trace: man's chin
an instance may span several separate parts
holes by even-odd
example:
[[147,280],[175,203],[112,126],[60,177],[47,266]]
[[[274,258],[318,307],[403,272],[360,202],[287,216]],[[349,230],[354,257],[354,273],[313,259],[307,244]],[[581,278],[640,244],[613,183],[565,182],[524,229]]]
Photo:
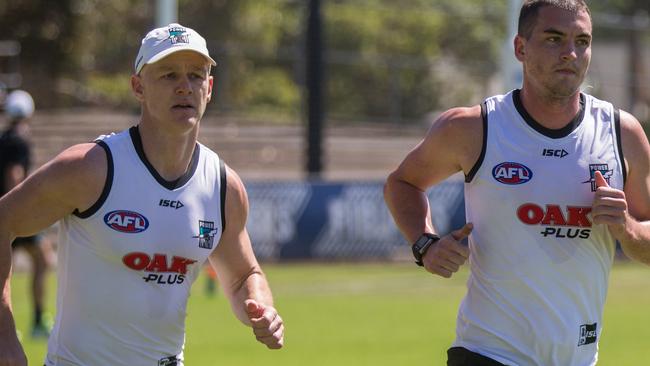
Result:
[[580,92],[580,84],[577,85],[567,86],[565,82],[564,84],[556,86],[549,88],[550,95],[556,98],[567,98],[571,97]]

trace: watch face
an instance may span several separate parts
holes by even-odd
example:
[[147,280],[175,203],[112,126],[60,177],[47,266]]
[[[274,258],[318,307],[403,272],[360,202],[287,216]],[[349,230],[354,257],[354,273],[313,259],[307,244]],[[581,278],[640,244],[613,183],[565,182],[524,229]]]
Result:
[[438,240],[440,240],[438,236],[434,234],[424,234],[416,240],[412,247],[413,254],[416,260],[416,264],[419,266],[423,266],[422,258],[430,246]]
[[426,236],[423,236],[419,238],[414,245],[414,249],[421,253],[423,252],[427,245],[426,244],[432,240],[432,239]]

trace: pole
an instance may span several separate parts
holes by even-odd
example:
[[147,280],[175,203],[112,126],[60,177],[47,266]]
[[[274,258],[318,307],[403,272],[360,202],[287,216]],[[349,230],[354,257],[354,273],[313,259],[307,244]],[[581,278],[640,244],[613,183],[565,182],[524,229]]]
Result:
[[157,0],[156,7],[156,27],[162,27],[167,25],[171,23],[178,23],[178,0]]
[[306,82],[308,98],[307,105],[307,115],[308,119],[307,134],[307,172],[310,178],[320,178],[323,167],[322,160],[322,139],[323,111],[322,98],[323,100],[323,51],[322,32],[321,7],[320,0],[309,0],[308,11],[306,45]]
[[501,61],[501,69],[503,86],[505,91],[521,87],[523,79],[521,67],[516,59],[514,55],[514,48],[513,41],[517,31],[519,11],[522,4],[522,0],[509,0],[508,7],[508,21],[507,34],[502,48]]

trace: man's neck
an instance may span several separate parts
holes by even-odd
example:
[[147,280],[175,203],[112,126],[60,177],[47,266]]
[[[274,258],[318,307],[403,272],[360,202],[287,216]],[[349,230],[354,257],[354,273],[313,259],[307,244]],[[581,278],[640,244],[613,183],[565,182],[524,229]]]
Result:
[[164,130],[142,120],[138,127],[142,143],[142,148],[147,159],[162,178],[168,181],[173,181],[179,178],[185,174],[190,163],[196,144],[198,136],[198,125],[193,129],[184,134],[175,134]]
[[530,116],[538,123],[544,127],[550,129],[559,129],[564,127],[574,119],[580,110],[580,93],[579,91],[568,97],[558,98],[543,96],[531,91],[531,89],[523,87],[520,92],[521,103]]

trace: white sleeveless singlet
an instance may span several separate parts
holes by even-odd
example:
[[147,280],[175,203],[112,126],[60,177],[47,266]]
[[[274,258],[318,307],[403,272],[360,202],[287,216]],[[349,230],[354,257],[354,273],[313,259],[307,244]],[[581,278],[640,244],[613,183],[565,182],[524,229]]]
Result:
[[137,127],[98,139],[97,143],[106,150],[108,159],[108,176],[101,198],[86,211],[67,216],[61,221],[58,255],[57,315],[48,346],[46,366],[89,365],[125,365],[182,366],[187,301],[191,287],[206,260],[219,241],[224,224],[225,169],[217,154],[197,142],[188,171],[184,176],[173,182],[166,181],[156,172],[145,157]]
[[480,159],[465,179],[466,221],[475,224],[469,240],[471,273],[467,284],[468,291],[460,307],[457,320],[457,337],[453,344],[484,355],[507,365],[528,366],[588,366],[596,363],[609,275],[615,252],[615,242],[605,225],[593,225],[590,213],[596,187],[594,177],[595,171],[600,171],[612,187],[622,190],[626,174],[620,141],[620,123],[617,110],[612,105],[581,93],[581,110],[574,120],[563,129],[555,130],[546,129],[531,118],[520,103],[519,90],[487,99],[483,105],[484,135],[483,149]]

